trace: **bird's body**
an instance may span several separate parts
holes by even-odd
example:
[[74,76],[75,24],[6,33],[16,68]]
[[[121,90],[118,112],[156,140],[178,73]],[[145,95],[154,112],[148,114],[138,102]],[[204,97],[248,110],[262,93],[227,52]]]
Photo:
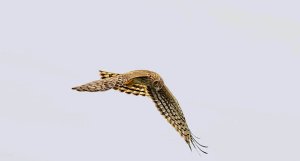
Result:
[[151,71],[145,70],[135,70],[127,73],[121,74],[113,73],[104,71],[100,71],[101,80],[94,81],[77,87],[71,88],[78,91],[85,91],[89,92],[104,91],[111,89],[113,89],[130,94],[145,96],[149,96],[153,100],[157,107],[160,112],[165,118],[177,131],[184,139],[191,149],[191,144],[196,148],[200,150],[204,153],[207,153],[199,147],[207,147],[198,143],[193,136],[187,124],[186,120],[178,102],[176,99],[164,83],[163,79],[156,73]]

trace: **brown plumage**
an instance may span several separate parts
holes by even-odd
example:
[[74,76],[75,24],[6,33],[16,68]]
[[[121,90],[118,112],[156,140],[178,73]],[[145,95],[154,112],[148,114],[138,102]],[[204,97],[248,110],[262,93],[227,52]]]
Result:
[[[123,85],[115,87],[113,88],[116,90],[120,90],[118,91],[124,92],[128,94],[133,94],[137,96],[139,95],[144,96],[149,96],[148,92],[147,91],[147,87],[145,85],[139,84],[126,84],[128,85]],[[108,72],[100,70],[100,75],[102,79],[104,79],[117,76],[120,75],[120,74]]]
[[188,127],[186,120],[178,102],[176,99],[164,83],[161,77],[156,73],[151,71],[145,70],[137,70],[122,74],[113,73],[104,71],[100,71],[101,80],[94,81],[77,87],[71,88],[78,91],[89,91],[87,92],[105,91],[111,89],[113,89],[130,94],[145,96],[149,96],[153,100],[157,107],[160,112],[164,117],[177,131],[184,139],[190,148],[191,150],[191,144],[197,149],[205,153],[207,153],[200,148],[202,147],[206,148],[206,147],[197,142],[193,135]]

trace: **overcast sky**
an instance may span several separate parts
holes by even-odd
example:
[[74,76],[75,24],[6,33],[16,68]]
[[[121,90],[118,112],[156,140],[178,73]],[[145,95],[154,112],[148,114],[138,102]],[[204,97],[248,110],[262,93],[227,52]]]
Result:
[[[1,0],[0,5],[0,127],[0,161],[101,161],[110,160],[151,161],[155,160],[190,161],[196,160],[211,161],[251,161],[255,160],[290,161],[299,161],[300,85],[300,17],[299,2],[295,0],[278,1],[264,0],[241,1],[237,0],[146,0],[112,0],[108,1],[96,0],[59,0],[43,1]],[[81,93],[71,90],[71,87],[99,79],[99,69],[119,73],[140,69],[153,70],[162,76],[166,84],[177,98],[193,133],[201,138],[199,142],[210,147],[207,149],[208,155],[199,156],[195,151],[191,152],[184,141],[159,113],[151,100],[146,97],[138,97],[111,90],[103,93]]]

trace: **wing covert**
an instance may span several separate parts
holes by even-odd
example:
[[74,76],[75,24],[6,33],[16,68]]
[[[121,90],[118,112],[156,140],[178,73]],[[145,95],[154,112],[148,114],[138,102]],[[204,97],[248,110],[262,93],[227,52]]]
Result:
[[[123,92],[128,94],[132,94],[137,96],[141,95],[142,96],[149,96],[148,92],[147,91],[146,86],[145,86],[141,84],[125,84],[127,85],[123,85],[113,88],[116,90],[120,90],[118,91]],[[121,74],[109,72],[104,71],[100,70],[100,75],[102,79],[106,79],[111,77],[115,77],[116,76],[121,75]]]

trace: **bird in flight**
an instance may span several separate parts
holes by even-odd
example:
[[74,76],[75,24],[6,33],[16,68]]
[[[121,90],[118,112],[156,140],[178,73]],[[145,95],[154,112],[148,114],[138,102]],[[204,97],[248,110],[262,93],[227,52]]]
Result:
[[191,132],[187,124],[186,120],[178,102],[176,99],[164,83],[163,79],[156,73],[151,71],[145,70],[136,70],[132,71],[122,74],[113,73],[100,70],[101,79],[94,81],[72,88],[73,90],[91,92],[106,91],[110,89],[114,89],[128,94],[132,94],[138,96],[147,96],[151,98],[155,104],[157,108],[164,117],[177,131],[184,139],[192,151],[191,145],[195,148],[206,154],[208,153],[201,149],[207,147],[197,142],[196,138]]

